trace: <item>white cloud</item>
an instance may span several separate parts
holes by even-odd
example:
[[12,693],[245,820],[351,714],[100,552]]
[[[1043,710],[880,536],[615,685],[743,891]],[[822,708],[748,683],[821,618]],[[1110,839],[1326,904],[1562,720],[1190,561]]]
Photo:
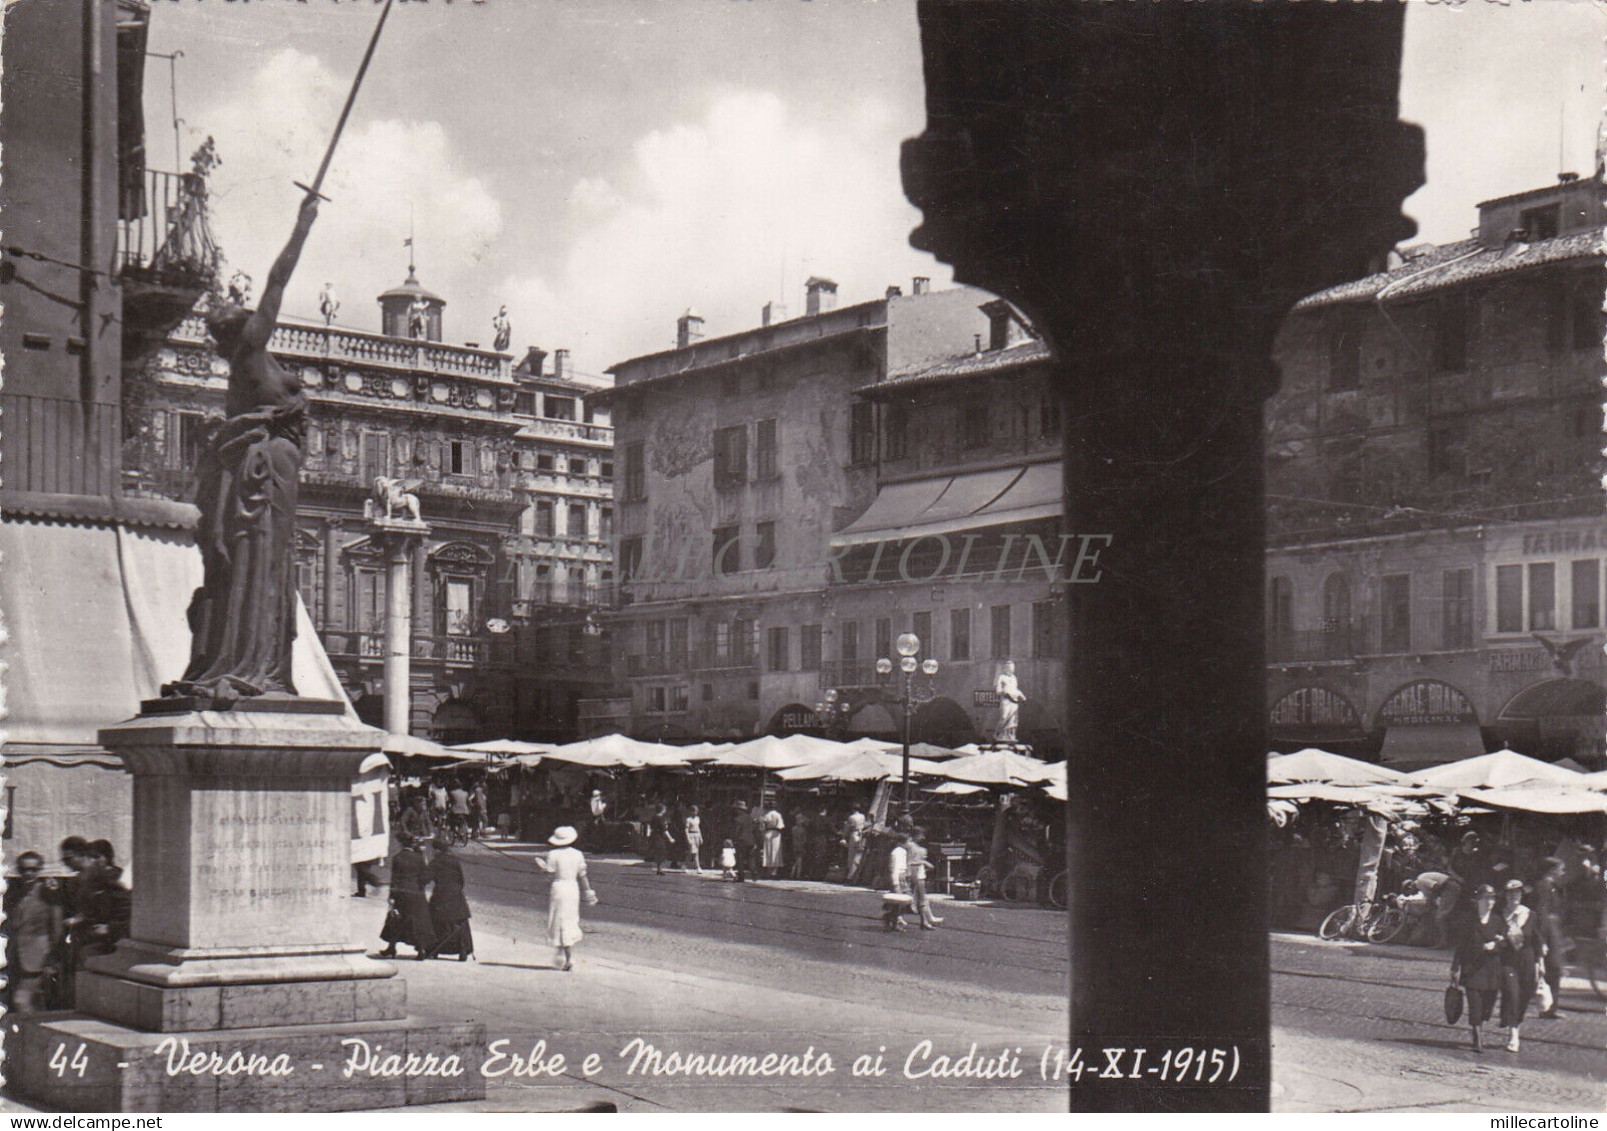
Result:
[[897,121],[884,105],[847,108],[841,118],[822,126],[797,123],[780,97],[765,92],[729,91],[714,99],[703,120],[657,129],[635,142],[633,167],[616,187],[597,180],[579,180],[569,194],[573,215],[595,219],[577,230],[564,261],[543,272],[508,278],[505,288],[518,342],[571,348],[579,368],[593,372],[630,356],[672,347],[676,317],[690,305],[704,316],[709,336],[755,327],[766,300],[782,300],[793,315],[802,314],[804,278],[815,273],[838,281],[842,305],[881,296],[886,286],[926,274],[941,286],[949,279],[949,269],[906,245],[921,215],[903,198],[897,163],[897,142],[919,129]]
[[[362,120],[362,99],[343,137],[322,190],[327,195],[284,304],[285,314],[316,317],[318,290],[326,280],[334,282],[344,304],[337,321],[365,328],[378,328],[373,296],[403,280],[406,270],[405,239],[412,207],[421,282],[449,300],[471,292],[478,265],[503,227],[503,209],[481,180],[470,173],[439,121],[388,118]],[[235,97],[209,108],[205,120],[225,163],[212,175],[213,227],[232,268],[251,274],[258,294],[269,267],[291,231],[300,194],[290,182],[307,182],[315,173],[346,93],[346,85],[312,56],[288,48],[270,57]],[[449,335],[485,340],[490,335],[471,314],[448,305]]]

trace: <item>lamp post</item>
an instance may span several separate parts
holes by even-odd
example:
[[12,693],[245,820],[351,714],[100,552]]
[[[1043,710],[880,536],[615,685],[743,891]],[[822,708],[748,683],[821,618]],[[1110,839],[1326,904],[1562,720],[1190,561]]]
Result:
[[827,739],[837,732],[845,722],[850,712],[850,704],[836,687],[826,689],[822,701],[817,701],[814,705],[814,711]]
[[[910,746],[912,717],[917,706],[934,698],[935,693],[931,687],[917,688],[914,681],[915,672],[920,671],[929,678],[936,675],[941,667],[935,658],[918,659],[922,644],[920,638],[913,633],[903,633],[896,640],[896,650],[899,656],[897,666],[904,676],[900,700],[903,712],[902,753],[902,789],[901,814],[909,813],[910,765]],[[892,673],[895,661],[886,657],[876,660],[875,671],[884,676]]]

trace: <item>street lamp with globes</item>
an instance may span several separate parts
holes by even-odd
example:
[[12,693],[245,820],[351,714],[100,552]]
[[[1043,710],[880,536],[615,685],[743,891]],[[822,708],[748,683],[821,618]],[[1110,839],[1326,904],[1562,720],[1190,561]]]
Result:
[[[902,751],[902,793],[901,812],[907,814],[909,810],[911,727],[914,711],[919,704],[931,701],[936,693],[929,684],[923,688],[916,688],[914,677],[918,670],[930,679],[938,673],[940,666],[936,658],[918,659],[922,644],[920,638],[913,633],[904,633],[898,637],[895,647],[899,657],[897,665],[904,678],[900,700],[903,712]],[[875,669],[879,675],[891,675],[895,661],[886,657],[876,660]]]

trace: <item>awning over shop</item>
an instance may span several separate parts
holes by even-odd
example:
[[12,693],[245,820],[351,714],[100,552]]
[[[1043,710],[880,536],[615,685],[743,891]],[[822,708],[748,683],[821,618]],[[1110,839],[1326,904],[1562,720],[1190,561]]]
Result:
[[[188,531],[131,528],[108,523],[73,523],[9,518],[0,524],[0,609],[4,610],[10,640],[1,655],[8,666],[8,742],[35,749],[51,746],[66,750],[96,747],[97,730],[136,715],[141,699],[156,697],[163,682],[178,679],[186,665],[191,641],[185,611],[202,575],[201,557]],[[298,601],[298,632],[293,657],[293,675],[303,696],[344,699],[340,684]]]
[[1381,752],[1381,761],[1385,763],[1411,763],[1413,767],[1450,762],[1483,755],[1485,750],[1479,727],[1471,723],[1410,726],[1392,726],[1387,728]]
[[1055,517],[1061,513],[1062,479],[1061,462],[975,472],[884,486],[865,513],[831,538],[833,548],[943,534]]

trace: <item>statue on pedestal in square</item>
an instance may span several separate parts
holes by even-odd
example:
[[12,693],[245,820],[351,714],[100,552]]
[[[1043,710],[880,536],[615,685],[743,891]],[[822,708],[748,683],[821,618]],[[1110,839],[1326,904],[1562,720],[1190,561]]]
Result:
[[245,697],[269,695],[294,696],[291,662],[296,626],[296,593],[293,555],[295,515],[306,428],[307,403],[298,375],[281,367],[268,350],[284,293],[317,213],[318,195],[309,193],[302,202],[294,231],[269,274],[260,305],[253,311],[236,302],[220,302],[207,316],[208,327],[230,369],[225,420],[200,456],[197,504],[201,512],[197,538],[203,556],[204,578],[188,609],[192,643],[190,663],[180,679],[163,687],[163,698],[186,697],[223,707]]

